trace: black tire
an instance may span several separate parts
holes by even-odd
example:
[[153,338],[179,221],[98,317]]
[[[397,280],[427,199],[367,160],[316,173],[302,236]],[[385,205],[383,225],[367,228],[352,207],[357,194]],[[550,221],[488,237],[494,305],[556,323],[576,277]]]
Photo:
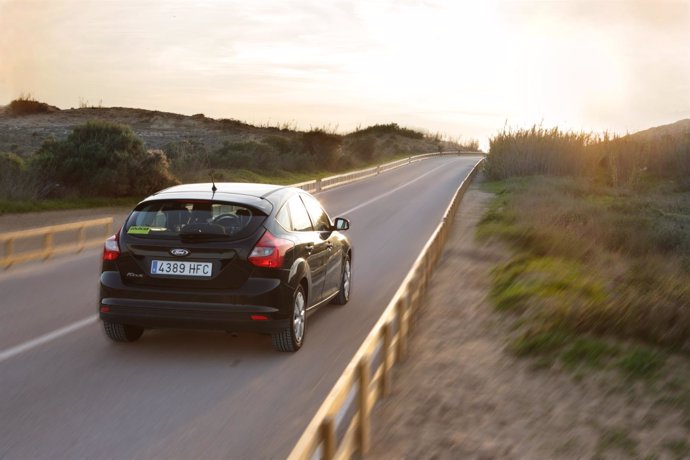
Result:
[[292,311],[291,321],[289,326],[279,331],[272,334],[272,343],[275,350],[282,352],[297,352],[303,345],[306,328],[306,298],[304,290],[300,284],[293,294],[292,307]]
[[116,342],[132,342],[138,340],[142,335],[145,329],[137,326],[114,323],[104,320],[103,324],[105,332],[109,339]]
[[330,302],[336,305],[344,305],[348,303],[350,297],[351,285],[352,281],[351,276],[351,263],[349,255],[347,255],[343,263],[343,268],[341,278],[340,289],[338,295]]

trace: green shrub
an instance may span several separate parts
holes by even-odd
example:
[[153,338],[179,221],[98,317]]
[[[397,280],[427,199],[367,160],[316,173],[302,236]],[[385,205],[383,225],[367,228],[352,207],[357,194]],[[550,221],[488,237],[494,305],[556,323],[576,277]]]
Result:
[[37,187],[36,182],[27,169],[24,159],[13,153],[8,153],[0,152],[0,199],[10,200],[23,199],[31,199],[35,198],[37,191]]
[[188,179],[193,172],[210,167],[210,157],[203,143],[195,141],[183,140],[180,141],[168,143],[163,149],[170,164],[171,171],[178,177],[183,180]]
[[263,143],[254,141],[246,141],[244,142],[225,142],[222,147],[215,151],[211,157],[210,163],[213,168],[228,169],[259,169],[266,163],[268,158],[274,153],[272,147]]
[[76,127],[65,141],[47,140],[30,161],[31,167],[42,181],[57,181],[81,196],[122,196],[145,195],[178,182],[169,171],[169,164],[163,151],[147,151],[141,140],[136,137],[129,127],[102,121],[92,121]]
[[294,140],[281,136],[267,136],[262,142],[272,147],[278,154],[282,156],[289,155],[297,153],[301,150],[301,145]]

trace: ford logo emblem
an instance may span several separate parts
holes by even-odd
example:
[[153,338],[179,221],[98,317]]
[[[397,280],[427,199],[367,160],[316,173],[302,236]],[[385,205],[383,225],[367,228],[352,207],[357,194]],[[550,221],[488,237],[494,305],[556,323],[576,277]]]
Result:
[[169,251],[171,255],[175,256],[182,257],[186,256],[190,254],[190,251],[186,249],[176,248],[178,249],[172,249]]

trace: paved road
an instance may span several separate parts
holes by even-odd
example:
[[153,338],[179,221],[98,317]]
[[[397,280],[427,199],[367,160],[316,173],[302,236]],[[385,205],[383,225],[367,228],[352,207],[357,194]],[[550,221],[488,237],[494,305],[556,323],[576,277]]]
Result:
[[[41,264],[21,267],[0,275],[0,458],[266,458],[281,458],[286,456],[406,274],[418,253],[438,223],[454,191],[479,158],[450,156],[430,159],[318,195],[332,215],[345,215],[352,220],[353,262],[353,293],[350,303],[344,307],[328,306],[309,318],[305,347],[295,355],[273,352],[268,336],[245,334],[233,337],[223,332],[165,330],[147,332],[138,343],[113,345],[103,335],[100,323],[93,320],[96,309],[99,254],[98,250]],[[38,345],[30,340],[72,326]]]

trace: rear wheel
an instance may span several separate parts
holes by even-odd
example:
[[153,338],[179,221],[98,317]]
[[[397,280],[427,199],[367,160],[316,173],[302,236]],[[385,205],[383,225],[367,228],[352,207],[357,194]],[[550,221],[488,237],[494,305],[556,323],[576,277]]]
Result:
[[342,305],[346,304],[349,300],[350,295],[352,274],[351,273],[351,263],[349,255],[344,260],[342,275],[341,279],[340,290],[338,294],[332,301],[332,303],[338,305]]
[[132,342],[137,340],[142,336],[144,329],[138,326],[115,323],[104,320],[103,323],[105,332],[108,338],[116,342]]
[[291,325],[271,335],[274,349],[283,352],[296,352],[301,348],[304,338],[306,322],[306,297],[301,285],[297,287],[293,296],[292,317]]

